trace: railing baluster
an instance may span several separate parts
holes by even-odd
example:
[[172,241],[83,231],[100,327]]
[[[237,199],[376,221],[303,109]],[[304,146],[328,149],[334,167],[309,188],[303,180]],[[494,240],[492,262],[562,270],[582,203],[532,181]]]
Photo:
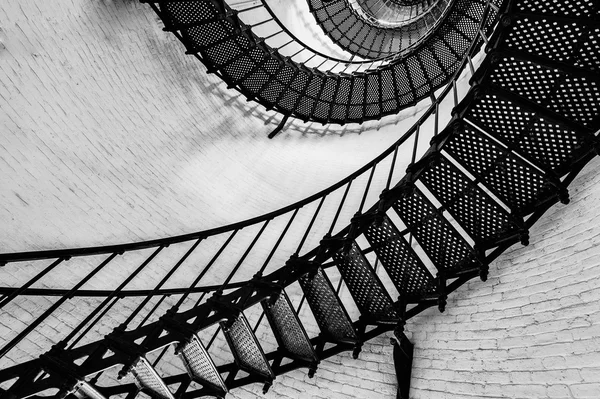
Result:
[[471,75],[472,77],[475,73],[475,69],[472,60],[471,55],[467,56],[467,60],[469,67]]
[[489,43],[488,39],[484,32],[480,29],[479,32],[480,37],[481,37],[485,44],[487,46]]
[[155,312],[165,299],[166,299],[167,295],[162,295],[155,305],[152,308],[145,316],[140,322],[137,327],[138,328],[142,327],[150,317]]
[[183,263],[196,248],[202,239],[203,238],[199,238],[190,248],[169,271],[154,288],[150,294],[146,296],[142,302],[138,306],[129,316],[127,320],[118,328],[125,329],[130,322],[131,322],[150,300],[156,293],[166,282],[179,268]]
[[[91,320],[95,317],[107,303],[119,294],[127,284],[137,276],[157,255],[161,252],[164,247],[160,246],[135,270],[109,295],[104,299],[101,304],[92,311],[77,327],[73,329],[69,335],[62,340],[62,344],[65,345],[69,341]],[[196,243],[193,248],[195,248],[201,240],[200,238]]]
[[38,326],[51,314],[65,302],[72,297],[72,294],[76,292],[79,288],[89,281],[93,276],[101,270],[115,258],[119,253],[113,253],[102,262],[91,272],[72,288],[68,293],[64,295],[40,316],[28,326],[20,333],[0,350],[0,358],[2,358],[31,332]]
[[272,249],[267,258],[258,272],[257,275],[262,275],[268,264],[272,258],[277,249],[284,237],[295,218],[300,208],[296,208],[298,209],[295,209],[291,217],[283,231],[279,237],[275,245]]
[[[76,338],[71,342],[67,348],[67,349],[71,349],[72,348],[96,325],[113,306],[119,301],[119,297],[113,298],[113,301],[98,315],[94,321],[90,323],[84,331]],[[65,338],[64,342],[68,342],[67,338],[66,340]]]
[[395,164],[396,162],[399,145],[396,145],[393,155],[392,162],[390,166],[390,170],[386,184],[386,189],[389,189],[392,180],[393,172],[395,168]]
[[307,238],[310,231],[323,204],[326,197],[326,195],[321,198],[321,199],[308,227],[302,239],[299,244],[295,254],[299,254]]
[[416,155],[418,146],[419,135],[420,131],[420,125],[419,123],[416,127],[415,136],[413,147],[413,151],[411,161],[411,165],[415,163],[416,159]]
[[[182,296],[176,304],[173,309],[175,310],[179,308],[190,294],[191,292],[202,278],[208,271],[227,246],[228,246],[239,230],[237,229],[232,232],[232,233],[209,262],[205,268],[201,272],[192,283],[185,293]],[[199,301],[201,300],[204,295],[203,293]]]
[[260,237],[271,220],[272,219],[268,219],[263,225],[258,233],[253,240],[240,259],[223,283],[221,287],[217,292],[220,293],[223,291],[236,273],[245,259],[252,249]]
[[374,164],[371,169],[371,173],[370,173],[366,188],[365,189],[358,211],[359,215],[361,213],[364,206],[371,184],[372,180],[377,164]]
[[206,346],[205,349],[208,350],[214,342],[217,336],[221,329],[221,326],[220,323],[216,330],[209,342]]
[[258,320],[253,329],[253,332],[256,334],[258,328],[261,322],[265,315],[264,309],[260,315]]
[[339,205],[331,225],[328,233],[330,236],[333,232],[335,225],[336,224],[344,204],[347,197],[347,195],[352,184],[353,180],[350,180],[347,184],[341,201]]
[[454,79],[452,82],[452,86],[454,101],[454,106],[455,108],[458,104],[458,95],[456,82]]
[[19,295],[23,293],[25,290],[44,276],[65,260],[65,258],[59,258],[51,264],[18,289],[9,295],[3,298],[0,304],[0,309],[1,309]]
[[157,357],[152,364],[152,367],[156,367],[158,363],[162,358],[168,349],[169,349],[170,345],[166,346],[165,346],[161,352]]
[[439,102],[435,104],[434,115],[434,136],[436,136],[438,135],[439,127]]

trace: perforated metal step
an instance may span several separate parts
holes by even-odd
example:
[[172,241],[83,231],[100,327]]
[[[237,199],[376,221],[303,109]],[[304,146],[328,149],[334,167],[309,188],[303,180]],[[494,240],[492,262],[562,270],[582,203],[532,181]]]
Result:
[[221,376],[218,372],[215,365],[198,337],[194,334],[189,342],[183,344],[178,347],[178,354],[182,359],[187,370],[193,381],[197,382],[214,390],[218,396],[223,397],[228,390]]
[[283,289],[274,302],[270,298],[261,302],[262,306],[279,345],[285,351],[286,355],[292,358],[304,361],[314,366],[318,361],[317,356],[305,330],[298,317],[285,291]]
[[241,369],[253,375],[261,377],[265,382],[270,383],[275,377],[270,365],[265,356],[264,352],[243,313],[239,313],[235,318],[220,323],[227,341],[229,345],[236,362]]
[[469,110],[465,115],[466,119],[494,137],[506,146],[518,151],[521,156],[545,172],[561,175],[568,169],[572,162],[588,150],[583,139],[573,131],[555,122],[550,121],[535,113],[527,110],[512,102],[503,99],[492,93],[485,93],[475,100]]
[[132,366],[130,372],[134,379],[134,381],[138,388],[149,395],[153,398],[162,399],[174,399],[173,393],[168,388],[156,371],[144,356],[138,358],[136,362]]
[[414,251],[404,237],[399,234],[398,230],[389,219],[386,215],[380,226],[372,224],[365,233],[365,237],[374,250],[379,260],[390,277],[394,285],[398,291],[402,299],[408,302],[418,302],[420,299],[435,296],[436,292],[436,286],[434,278]]
[[358,338],[351,321],[345,309],[341,303],[329,280],[320,267],[314,274],[306,274],[298,279],[307,301],[320,329],[327,339],[333,342],[340,342],[354,344],[358,342]]
[[472,126],[465,124],[453,134],[445,144],[444,149],[448,153],[480,181],[497,197],[510,207],[513,213],[524,215],[533,212],[541,199],[552,197],[557,193],[557,189],[544,174],[514,155],[507,151],[496,142]]
[[502,59],[486,81],[492,84],[500,90],[505,90],[523,98],[525,101],[516,98],[511,101],[516,102],[520,101],[519,105],[533,109],[537,106],[541,107],[561,119],[565,118],[584,127],[592,128],[596,125],[597,117],[600,112],[600,84],[584,77],[572,76],[565,72],[555,69],[550,69],[543,66],[537,65],[532,62],[513,59]]
[[478,245],[485,247],[493,246],[501,241],[519,235],[519,227],[515,218],[499,205],[477,185],[472,181],[444,156],[440,154],[420,176],[419,180],[423,182],[425,186],[449,212],[474,241]]
[[404,196],[393,204],[393,208],[397,213],[439,272],[447,276],[475,270],[481,266],[475,254],[474,250],[456,230],[440,213],[431,202],[418,188],[414,187],[411,193]]
[[84,398],[95,399],[106,399],[104,395],[103,395],[95,388],[91,385],[85,381],[78,381],[74,387],[72,393],[75,396],[80,399]]
[[367,320],[382,323],[390,323],[394,324],[398,322],[399,316],[394,306],[394,303],[378,277],[356,243],[353,243],[350,250],[347,254],[342,251],[336,253],[333,257],[337,263],[337,267],[347,287],[360,311],[362,316]]

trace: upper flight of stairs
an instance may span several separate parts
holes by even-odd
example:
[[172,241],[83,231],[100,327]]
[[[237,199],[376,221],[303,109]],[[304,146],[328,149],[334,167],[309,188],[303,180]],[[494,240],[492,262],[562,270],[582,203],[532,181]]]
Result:
[[[319,361],[349,349],[358,357],[363,342],[389,330],[401,334],[405,321],[433,305],[444,311],[449,293],[476,276],[486,281],[489,263],[514,243],[528,244],[530,227],[556,202],[569,203],[568,185],[586,163],[599,153],[600,116],[600,9],[597,2],[581,0],[517,0],[506,5],[499,27],[489,41],[487,58],[474,76],[469,94],[454,108],[451,122],[432,139],[430,148],[419,161],[412,164],[399,182],[382,192],[379,201],[364,212],[361,207],[348,226],[335,234],[325,236],[318,247],[301,255],[299,249],[283,267],[263,276],[264,265],[251,280],[239,286],[230,286],[230,275],[219,289],[211,289],[209,299],[186,310],[179,309],[180,302],[154,322],[133,329],[127,326],[137,309],[123,325],[101,339],[78,346],[67,345],[71,336],[38,358],[0,371],[0,383],[15,379],[2,397],[24,398],[55,387],[64,395],[97,399],[120,395],[130,398],[142,392],[159,399],[192,398],[207,395],[224,398],[228,390],[251,383],[262,383],[267,390],[277,375],[299,368],[307,368],[310,376],[317,372]],[[10,268],[12,262],[34,259],[62,260],[99,253],[112,254],[97,268],[101,268],[116,256],[139,247],[156,249],[156,254],[175,240],[197,240],[181,263],[209,233],[152,242],[105,248],[0,255],[0,262]],[[310,337],[286,292],[292,283],[298,283],[321,333]],[[147,354],[172,346],[187,372],[173,375],[159,375]],[[279,348],[266,354],[249,321],[248,309],[260,306]],[[206,349],[210,344],[199,335],[217,325],[235,361],[217,366]],[[332,269],[337,270],[361,315],[356,321],[351,318],[330,278]],[[133,381],[106,386],[97,384],[97,374],[116,365]],[[397,301],[391,296],[369,256],[374,255],[400,295]],[[62,296],[57,306],[77,294],[80,284]],[[127,280],[105,300],[122,295]],[[9,295],[0,302],[1,307],[12,299]],[[1,357],[8,353],[6,347],[0,349]],[[12,296],[25,292],[27,284]],[[189,6],[190,2],[168,3]],[[259,218],[255,223],[271,220]],[[235,234],[240,226],[230,229]],[[144,268],[151,257],[135,273]]]
[[[354,41],[375,50],[380,36],[383,40],[380,44],[392,44],[391,50],[381,49],[376,56],[389,55],[383,62],[360,72],[348,73],[343,69],[331,69],[327,63],[320,69],[281,55],[277,50],[268,46],[264,38],[259,37],[240,18],[241,11],[233,10],[221,0],[176,1],[143,0],[150,4],[163,21],[165,30],[172,32],[185,46],[187,53],[197,56],[205,65],[209,73],[215,73],[231,88],[236,88],[249,100],[256,101],[265,107],[302,120],[336,124],[355,123],[378,119],[386,115],[394,114],[424,98],[447,82],[462,65],[464,57],[483,43],[482,33],[490,34],[501,0],[455,0],[447,9],[438,27],[430,29],[429,25],[418,28],[420,37],[426,37],[405,53],[400,49],[402,41],[379,35],[382,28],[362,23],[360,31],[361,39]],[[336,0],[322,3],[318,0],[311,0],[310,4],[318,18],[334,18],[350,8],[341,8],[345,0]],[[389,34],[395,37],[404,33],[391,30]],[[424,29],[431,33],[425,35]]]
[[[433,1],[426,0],[403,6],[392,2],[388,3],[374,0],[362,2],[353,7],[349,5],[349,0],[309,0],[309,6],[323,32],[335,43],[347,51],[364,58],[375,59],[406,54],[415,48],[431,34],[435,34],[437,25],[444,17],[451,6],[452,1],[448,0]],[[381,13],[383,19],[387,14],[407,16],[405,21],[393,23],[385,23],[375,16]],[[469,41],[473,39],[463,24],[457,24],[453,27],[459,35],[466,35]],[[479,19],[476,15],[467,11],[460,18],[472,18],[474,23],[478,23]],[[447,49],[455,48],[454,43],[446,42]],[[430,42],[429,46],[440,46],[435,42]],[[446,30],[451,27],[447,23]]]

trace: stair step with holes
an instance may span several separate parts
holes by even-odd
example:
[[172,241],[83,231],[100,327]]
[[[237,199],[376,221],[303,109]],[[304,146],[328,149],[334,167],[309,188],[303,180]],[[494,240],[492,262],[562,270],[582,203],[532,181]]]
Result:
[[328,341],[340,343],[357,344],[359,340],[350,318],[346,310],[341,303],[330,281],[321,268],[319,267],[314,274],[307,273],[298,280],[300,284],[306,299],[320,329]]
[[498,198],[511,209],[513,214],[524,215],[530,214],[540,206],[540,202],[559,194],[564,196],[547,176],[519,158],[509,152],[493,140],[475,128],[467,124],[463,124],[445,143],[443,149],[462,165],[470,173],[480,181]]
[[135,384],[141,391],[148,393],[152,398],[167,399],[174,399],[174,395],[168,388],[162,379],[144,356],[140,356],[132,366],[130,372],[134,379]]
[[557,119],[564,119],[578,125],[592,129],[600,111],[600,85],[586,78],[569,75],[561,71],[549,69],[531,62],[512,59],[502,59],[495,65],[494,69],[486,80],[499,95],[505,91],[518,96],[509,98],[512,102],[519,102],[520,106],[527,107],[531,109],[542,108],[550,114],[555,114]]
[[519,236],[519,228],[517,220],[497,203],[444,156],[442,155],[434,160],[424,172],[420,175],[419,179],[469,235],[480,249],[494,247],[507,240]]
[[75,384],[71,393],[76,397],[80,399],[84,398],[95,399],[106,399],[106,397],[100,393],[97,389],[90,384],[85,381],[81,380]]
[[269,385],[275,377],[270,365],[266,358],[263,350],[249,324],[244,314],[241,312],[237,315],[226,321],[220,322],[223,332],[237,364],[241,369],[251,374],[259,377]]
[[474,250],[442,214],[435,208],[431,202],[418,188],[414,187],[411,193],[404,196],[393,204],[393,208],[439,272],[447,276],[456,275],[473,271],[481,268],[481,264],[476,255]]
[[379,260],[399,293],[401,298],[408,303],[417,303],[422,299],[436,296],[437,289],[434,278],[403,236],[401,236],[396,227],[386,215],[380,226],[373,224],[366,230],[365,237],[375,252]]
[[270,298],[262,301],[261,303],[280,348],[284,350],[286,356],[294,359],[303,361],[307,363],[314,369],[319,361],[307,334],[296,313],[285,291],[282,289],[281,293],[274,298]]
[[348,254],[342,250],[334,254],[333,258],[337,263],[337,267],[351,295],[365,320],[371,322],[389,324],[396,324],[399,320],[399,316],[395,308],[394,303],[380,280],[356,243],[353,243]]
[[560,177],[568,171],[571,164],[589,150],[585,139],[574,131],[554,122],[550,121],[535,113],[527,110],[514,103],[499,97],[493,93],[486,92],[481,94],[472,104],[469,110],[465,115],[465,119],[515,151],[526,160],[547,173],[553,173]]
[[216,395],[220,397],[224,396],[228,390],[221,376],[217,370],[215,365],[208,353],[202,344],[198,336],[194,334],[190,340],[186,343],[181,344],[177,349],[178,354],[182,360],[192,380],[205,386],[207,386],[214,390]]

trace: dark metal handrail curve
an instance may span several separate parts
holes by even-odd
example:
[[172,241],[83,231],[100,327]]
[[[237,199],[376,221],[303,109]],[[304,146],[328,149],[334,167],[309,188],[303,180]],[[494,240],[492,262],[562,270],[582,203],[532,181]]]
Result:
[[[359,60],[356,61],[352,59],[353,57],[349,59],[343,59],[327,55],[313,48],[305,43],[289,30],[279,19],[275,13],[265,0],[261,0],[261,3],[264,8],[271,16],[275,22],[279,25],[282,30],[307,50],[315,54],[328,60],[340,63],[349,64],[353,65],[356,64],[370,64],[376,62],[383,62],[393,60],[398,56],[396,54],[390,55],[383,57],[371,59]],[[239,10],[240,13],[245,10]]]

